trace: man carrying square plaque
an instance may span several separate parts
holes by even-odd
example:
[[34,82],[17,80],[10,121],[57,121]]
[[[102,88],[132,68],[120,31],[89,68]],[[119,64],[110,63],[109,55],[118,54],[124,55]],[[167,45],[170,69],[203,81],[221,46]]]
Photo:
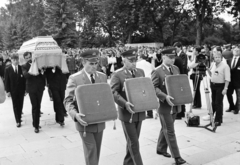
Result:
[[75,90],[78,86],[87,84],[102,83],[107,83],[107,76],[102,73],[97,71],[97,67],[99,62],[99,50],[86,50],[80,55],[83,60],[83,64],[84,68],[80,71],[70,76],[68,80],[65,96],[64,103],[66,109],[74,121],[76,126],[76,128],[79,132],[83,143],[83,147],[86,165],[98,165],[99,162],[101,145],[102,141],[103,131],[105,128],[105,122],[94,124],[88,124],[84,119],[85,115],[81,113],[79,107],[77,106]]
[[115,72],[112,77],[110,83],[114,97],[115,102],[118,104],[118,108],[119,118],[121,120],[124,133],[126,138],[127,144],[127,151],[123,164],[126,165],[143,165],[143,164],[139,148],[139,139],[142,122],[145,118],[145,112],[143,112],[135,113],[132,108],[135,106],[131,103],[127,101],[124,85],[125,79],[128,79],[138,77],[145,77],[144,72],[142,69],[136,68],[137,54],[137,49],[131,49],[129,50],[124,52],[120,55],[123,57],[123,62],[124,66],[120,69]]
[[165,84],[165,80],[166,76],[171,75],[175,75],[180,73],[178,67],[174,65],[173,64],[175,60],[176,55],[176,49],[175,48],[171,48],[164,50],[161,52],[163,61],[163,63],[152,72],[152,81],[156,91],[156,94],[159,100],[160,105],[158,109],[159,116],[162,127],[159,136],[157,146],[157,154],[162,155],[166,157],[171,157],[171,156],[167,151],[168,146],[170,150],[173,158],[175,158],[176,165],[180,164],[184,164],[186,161],[182,159],[179,150],[176,138],[174,127],[174,122],[177,115],[181,110],[181,106],[176,106],[171,102],[174,98],[168,95],[167,92]]

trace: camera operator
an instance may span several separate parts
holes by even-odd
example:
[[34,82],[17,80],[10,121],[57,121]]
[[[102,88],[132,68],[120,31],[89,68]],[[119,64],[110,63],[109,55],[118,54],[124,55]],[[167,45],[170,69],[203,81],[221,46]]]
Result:
[[213,114],[215,114],[215,122],[217,126],[220,126],[222,122],[223,110],[223,100],[224,96],[227,92],[228,87],[230,80],[230,69],[228,65],[224,62],[222,60],[222,53],[218,52],[216,52],[213,54],[214,62],[210,69],[207,68],[208,74],[209,72],[211,82],[210,84],[212,95],[212,104]]
[[199,55],[201,52],[202,47],[198,46],[196,46],[193,51],[192,58],[191,57],[192,61],[189,64],[189,69],[192,69],[192,75],[191,73],[190,78],[193,81],[193,85],[195,93],[195,95],[193,103],[193,108],[201,108],[202,104],[201,103],[201,97],[200,88],[201,80],[203,79],[203,75],[199,74],[199,64],[200,64],[198,60],[197,60]]

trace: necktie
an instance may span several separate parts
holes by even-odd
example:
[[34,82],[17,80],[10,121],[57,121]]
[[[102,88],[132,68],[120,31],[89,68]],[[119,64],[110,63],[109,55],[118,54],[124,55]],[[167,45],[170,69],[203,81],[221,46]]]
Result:
[[132,77],[135,78],[135,74],[133,70],[131,70]]
[[172,69],[173,68],[169,67],[169,71],[172,76],[173,74]]
[[234,69],[236,64],[237,58],[238,57],[235,57],[232,65],[232,69]]
[[96,83],[95,82],[95,80],[92,73],[90,76],[92,84]]
[[17,66],[15,66],[15,73],[17,74],[18,73]]

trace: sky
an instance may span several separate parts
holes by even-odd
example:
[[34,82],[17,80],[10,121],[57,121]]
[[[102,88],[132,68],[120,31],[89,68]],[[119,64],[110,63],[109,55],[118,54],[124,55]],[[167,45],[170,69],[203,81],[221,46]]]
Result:
[[[228,22],[232,23],[233,19],[234,18],[230,15],[226,13],[222,13],[221,15],[220,13],[220,17],[224,19],[225,19],[226,22]],[[6,3],[10,2],[7,0],[0,0],[0,7],[4,7]]]

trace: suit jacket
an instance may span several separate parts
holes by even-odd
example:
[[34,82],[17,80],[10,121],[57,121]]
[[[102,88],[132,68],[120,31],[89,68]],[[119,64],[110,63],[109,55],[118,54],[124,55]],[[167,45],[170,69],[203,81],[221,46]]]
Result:
[[[125,68],[121,68],[114,73],[112,78],[111,79],[111,83],[110,83],[112,90],[115,102],[118,104],[118,108],[119,118],[120,120],[125,122],[129,122],[131,115],[125,107],[125,104],[127,101],[126,95],[124,87],[124,83],[126,79],[133,78],[130,72]],[[139,112],[141,113],[136,113],[133,115],[132,122],[141,121],[145,119],[145,112]],[[142,69],[136,68],[135,71],[135,77],[145,77],[144,72]]]
[[61,90],[65,91],[67,82],[67,75],[62,73],[61,68],[60,70],[57,66],[54,73],[53,73],[52,69],[54,68],[47,68],[45,72],[45,75],[47,79],[47,83],[48,83],[50,89],[53,90]]
[[174,65],[178,67],[180,71],[180,74],[188,74],[187,64],[188,60],[188,59],[187,55],[183,52],[181,52],[179,56],[177,56],[175,60]]
[[[76,129],[81,132],[84,132],[84,127],[77,121],[75,117],[78,112],[79,114],[79,111],[76,100],[75,95],[75,88],[76,90],[77,86],[87,84],[91,84],[91,82],[87,76],[87,75],[84,69],[82,69],[82,70],[70,76],[68,80],[67,87],[65,94],[64,104],[66,109],[69,113],[72,118],[75,122]],[[86,132],[100,132],[104,130],[105,128],[105,123],[99,123],[97,124],[92,124],[87,126],[86,128]],[[107,83],[107,79],[106,75],[100,72],[96,72],[95,77],[95,83]]]
[[18,65],[18,73],[15,72],[11,64],[10,66],[6,68],[5,73],[5,86],[6,92],[10,92],[11,94],[13,93],[17,93],[24,94],[25,92],[25,79],[22,72],[21,66]]
[[[162,64],[160,66],[155,69],[152,73],[152,78],[153,84],[155,88],[156,92],[156,94],[159,100],[160,106],[158,110],[160,114],[170,114],[171,109],[173,110],[173,113],[177,113],[181,112],[181,106],[174,106],[173,109],[172,108],[167,102],[166,100],[167,92],[165,84],[165,80],[166,76],[171,75],[168,69]],[[173,75],[175,75],[180,73],[178,67],[177,67],[174,65],[172,65],[172,69]]]
[[239,88],[240,88],[240,57],[239,57],[237,62],[234,68],[232,70],[231,66],[232,62],[234,59],[234,58],[227,60],[227,62],[230,68],[231,76],[231,80],[230,85],[234,85],[234,87]]
[[34,76],[28,73],[29,70],[31,66],[29,63],[25,63],[27,64],[22,65],[22,70],[23,74],[26,79],[26,91],[29,93],[35,92],[42,91],[45,89],[45,76],[40,73],[38,74],[40,75]]

